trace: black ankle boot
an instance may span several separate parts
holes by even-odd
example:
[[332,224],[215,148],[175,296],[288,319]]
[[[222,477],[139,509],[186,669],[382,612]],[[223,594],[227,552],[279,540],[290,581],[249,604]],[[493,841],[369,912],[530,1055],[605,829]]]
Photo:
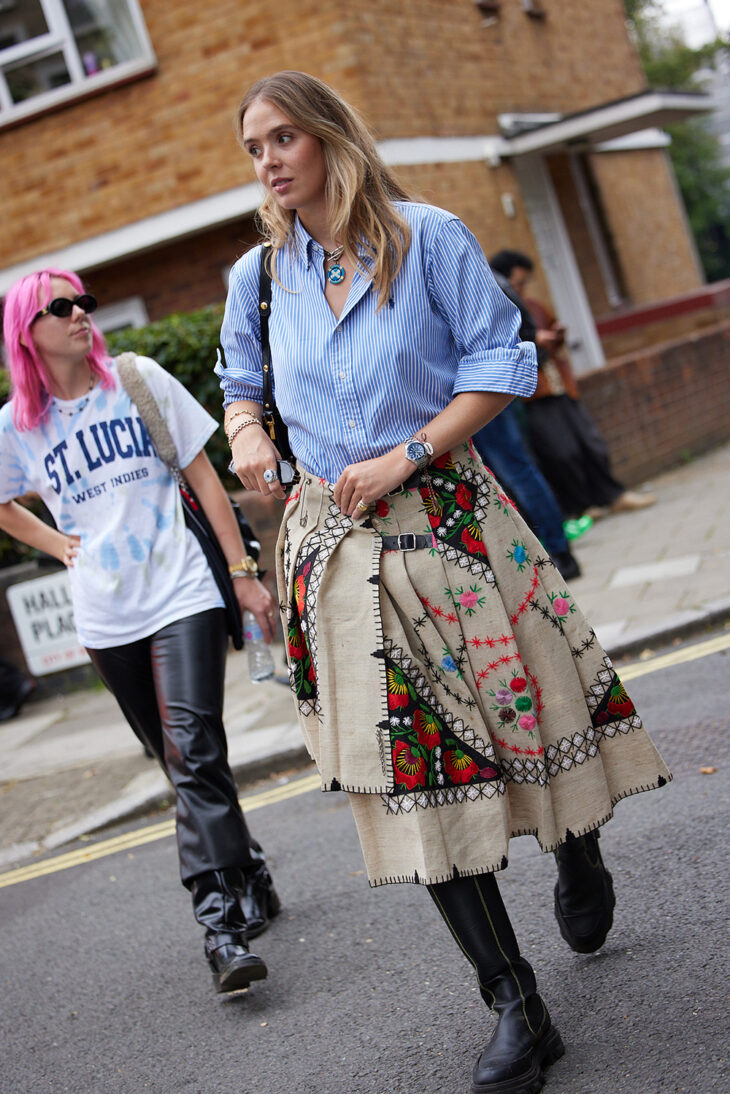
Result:
[[263,960],[248,950],[246,921],[241,907],[245,889],[245,880],[240,869],[227,868],[197,875],[192,881],[191,892],[195,918],[206,928],[205,953],[213,974],[214,986],[218,992],[227,992],[246,987],[253,981],[267,978],[267,969]]
[[558,878],[555,888],[555,914],[562,937],[574,951],[585,954],[592,953],[601,948],[612,926],[615,901],[612,879],[603,862],[598,842],[598,830],[579,837],[571,837],[554,852],[558,867]]
[[552,1025],[547,1008],[537,992],[533,969],[522,957],[494,876],[486,874],[470,878],[461,878],[429,887],[430,892],[457,943],[476,969],[482,998],[497,1013],[498,1023],[493,1036],[478,1058],[473,1071],[473,1091],[477,1094],[538,1094],[544,1083],[543,1069],[564,1055],[564,1047],[559,1034]]
[[244,888],[241,898],[241,903],[247,926],[247,937],[251,939],[257,937],[269,927],[270,921],[280,913],[281,902],[274,888],[273,881],[265,863],[261,863],[252,870],[244,872]]

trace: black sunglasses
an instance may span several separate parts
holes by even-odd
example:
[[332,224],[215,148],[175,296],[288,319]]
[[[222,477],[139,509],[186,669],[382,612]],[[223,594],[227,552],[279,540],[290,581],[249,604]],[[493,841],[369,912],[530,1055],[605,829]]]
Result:
[[48,305],[36,313],[32,320],[30,325],[49,313],[60,318],[67,318],[71,316],[74,306],[77,306],[87,314],[91,313],[97,309],[97,300],[93,295],[85,293],[78,295],[73,299],[61,298],[53,299]]

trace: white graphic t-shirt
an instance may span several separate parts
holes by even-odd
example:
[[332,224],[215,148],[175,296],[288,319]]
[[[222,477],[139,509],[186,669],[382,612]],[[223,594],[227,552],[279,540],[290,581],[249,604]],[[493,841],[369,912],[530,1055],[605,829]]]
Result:
[[[184,616],[224,604],[198,542],[185,524],[178,488],[154,448],[136,408],[122,386],[114,362],[110,363],[115,389],[94,388],[90,396],[68,402],[53,400],[50,411],[35,430],[16,431],[9,403],[0,409],[0,503],[30,492],[40,494],[62,532],[81,536],[81,548],[69,572],[76,628],[82,645],[92,648],[105,648],[133,642]],[[148,384],[171,432],[182,468],[192,462],[216,428],[215,421],[176,379],[150,358],[137,357],[138,368]]]

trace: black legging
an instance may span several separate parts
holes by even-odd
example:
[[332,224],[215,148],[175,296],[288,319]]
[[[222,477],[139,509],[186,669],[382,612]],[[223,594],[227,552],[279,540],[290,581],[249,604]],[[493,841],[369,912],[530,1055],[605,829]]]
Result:
[[236,785],[229,766],[222,712],[227,637],[223,609],[212,609],[176,621],[137,642],[105,649],[88,649],[88,653],[101,678],[114,695],[135,734],[153,752],[168,775],[176,792],[176,824],[181,877],[187,887],[197,874],[228,867],[252,867],[264,860],[259,844],[252,840],[239,804]]

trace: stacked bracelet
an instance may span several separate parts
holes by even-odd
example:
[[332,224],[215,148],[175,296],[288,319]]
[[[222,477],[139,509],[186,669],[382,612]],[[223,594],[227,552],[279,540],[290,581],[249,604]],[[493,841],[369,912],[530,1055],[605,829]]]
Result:
[[231,445],[234,438],[245,428],[252,425],[257,425],[261,426],[261,422],[260,420],[252,416],[240,424],[239,424],[229,433],[227,435],[229,446]]
[[229,416],[228,421],[228,426],[234,420],[238,417],[244,415],[251,418],[256,416],[252,412],[242,409],[235,412]]
[[232,578],[243,577],[257,577],[259,572],[256,560],[251,555],[246,555],[241,561],[229,567],[229,573]]

